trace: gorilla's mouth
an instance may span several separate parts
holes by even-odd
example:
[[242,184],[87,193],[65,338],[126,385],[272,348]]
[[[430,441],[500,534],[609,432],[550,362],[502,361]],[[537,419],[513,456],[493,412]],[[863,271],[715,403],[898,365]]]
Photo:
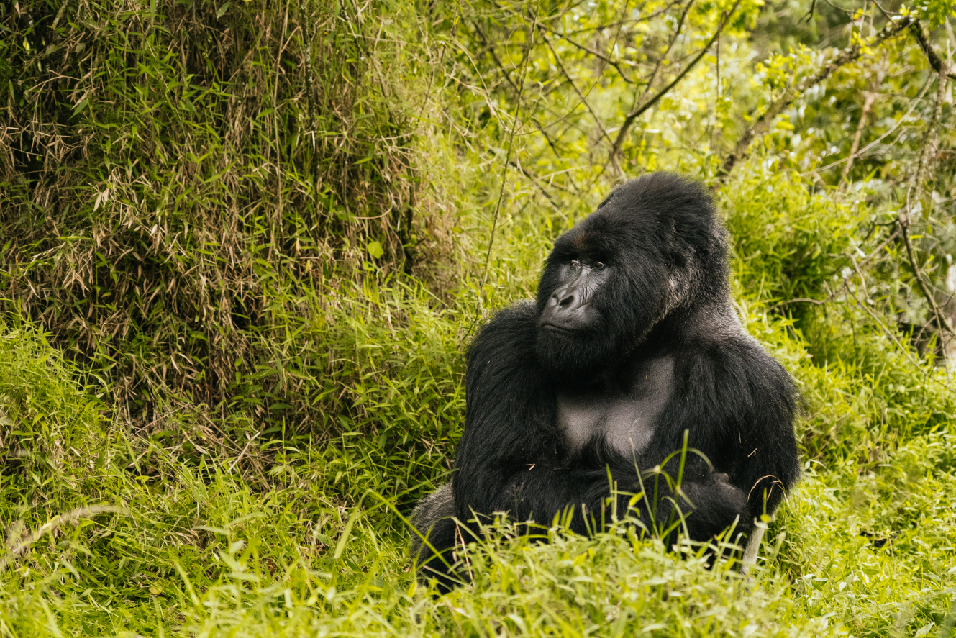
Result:
[[542,323],[539,327],[550,332],[554,332],[562,334],[573,334],[575,331],[572,329],[564,326],[560,326],[556,324],[548,322],[549,323]]

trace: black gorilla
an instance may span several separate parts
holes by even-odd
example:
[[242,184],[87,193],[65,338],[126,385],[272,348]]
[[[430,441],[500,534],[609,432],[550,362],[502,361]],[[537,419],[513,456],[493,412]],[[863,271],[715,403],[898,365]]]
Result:
[[[422,578],[436,577],[443,591],[455,585],[454,548],[477,535],[477,521],[503,511],[513,520],[550,525],[556,514],[573,509],[570,527],[581,534],[599,528],[611,499],[611,479],[624,494],[617,494],[617,513],[626,512],[631,495],[647,490],[634,511],[646,529],[663,529],[681,515],[691,540],[706,541],[736,523],[736,531],[748,535],[757,516],[772,512],[800,474],[793,428],[796,394],[791,377],[741,326],[728,295],[727,237],[703,186],[670,174],[651,174],[616,188],[596,211],[557,240],[541,276],[536,303],[520,302],[498,313],[479,333],[469,349],[466,382],[467,415],[452,482],[419,503],[412,522],[440,555],[413,538],[412,551]],[[681,481],[677,493],[659,472]],[[680,453],[686,446],[703,454]]]

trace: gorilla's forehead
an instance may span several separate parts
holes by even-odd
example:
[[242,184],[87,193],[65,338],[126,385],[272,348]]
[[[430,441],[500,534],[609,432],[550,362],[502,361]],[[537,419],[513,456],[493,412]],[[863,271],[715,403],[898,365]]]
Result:
[[629,243],[639,237],[652,231],[658,223],[657,216],[646,207],[637,207],[625,208],[611,205],[599,209],[580,222],[557,241],[556,248],[560,245],[562,249],[567,249],[579,252],[587,252],[606,249],[620,243]]
[[607,224],[595,223],[591,215],[558,239],[555,244],[553,253],[555,257],[570,257],[595,256],[601,253],[606,253],[614,244]]
[[[654,173],[629,181],[615,189],[597,209],[556,241],[549,263],[578,258],[588,258],[605,261],[612,256],[635,256],[638,252],[668,255],[672,259],[693,254],[710,255],[719,261],[726,252],[726,235],[719,221],[710,195],[702,184],[679,176],[665,173]],[[713,267],[722,267],[718,262]]]
[[[671,173],[652,173],[628,181],[614,189],[605,204],[616,204],[617,206],[630,207],[645,205],[680,203],[689,199],[701,202],[709,202],[710,197],[705,188],[698,182]],[[598,207],[603,208],[604,204]]]
[[605,209],[601,209],[584,219],[555,241],[553,250],[548,260],[551,263],[575,259],[607,260],[613,256],[631,252],[636,245],[647,245],[653,243],[640,239],[652,229],[653,222],[649,223],[634,215],[622,216]]

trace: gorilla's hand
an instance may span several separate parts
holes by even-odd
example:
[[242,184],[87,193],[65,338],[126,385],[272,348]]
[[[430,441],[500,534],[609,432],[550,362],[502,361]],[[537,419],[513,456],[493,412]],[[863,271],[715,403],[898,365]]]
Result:
[[704,481],[689,482],[681,487],[681,514],[685,516],[686,523],[692,531],[691,536],[696,539],[714,535],[735,524],[735,532],[748,534],[752,525],[747,515],[747,496],[742,490],[731,483],[728,474],[713,471]]

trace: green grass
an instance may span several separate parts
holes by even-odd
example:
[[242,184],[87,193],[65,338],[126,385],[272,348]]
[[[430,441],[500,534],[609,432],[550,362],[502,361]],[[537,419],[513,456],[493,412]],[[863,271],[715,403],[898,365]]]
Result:
[[[413,581],[405,551],[409,536],[404,518],[415,498],[443,479],[461,420],[460,340],[474,319],[474,308],[436,303],[426,292],[408,286],[338,293],[332,356],[350,359],[352,428],[328,439],[293,437],[250,443],[274,461],[261,476],[239,456],[193,463],[106,420],[108,412],[40,333],[21,323],[0,329],[0,397],[4,470],[0,483],[0,499],[7,538],[0,589],[0,636],[90,635],[433,635],[682,636],[951,635],[956,606],[956,437],[946,429],[956,409],[942,373],[887,354],[876,384],[866,371],[846,366],[820,370],[783,322],[742,304],[749,326],[796,374],[808,403],[800,434],[820,450],[806,457],[805,479],[789,498],[767,536],[761,565],[752,582],[745,582],[727,565],[707,569],[701,560],[668,552],[656,540],[638,540],[621,529],[587,540],[554,530],[550,545],[500,539],[471,556],[475,583],[437,600]],[[944,417],[919,427],[927,402]],[[824,430],[829,420],[844,422],[842,429]]]
[[[448,479],[464,415],[464,354],[468,340],[495,309],[532,294],[551,241],[598,204],[618,178],[601,172],[591,117],[540,50],[519,69],[530,24],[508,3],[215,2],[90,3],[21,0],[13,11],[0,7],[0,236],[0,525],[0,636],[137,636],[873,636],[954,637],[956,603],[956,382],[913,352],[891,328],[897,307],[918,316],[897,245],[874,259],[867,283],[844,274],[855,258],[879,245],[896,208],[855,182],[842,199],[768,160],[802,153],[788,128],[768,137],[715,193],[734,240],[734,294],[743,323],[796,377],[805,404],[797,429],[805,475],[769,528],[758,569],[746,581],[727,563],[707,568],[696,546],[673,552],[654,539],[638,540],[622,526],[588,540],[551,529],[551,543],[530,543],[507,529],[468,555],[475,582],[439,599],[414,581],[407,555],[407,516],[418,498]],[[752,41],[742,32],[727,35],[720,55],[727,98],[710,125],[711,67],[700,67],[639,125],[650,129],[622,152],[629,173],[654,167],[706,175],[716,155],[706,145],[741,126],[746,112],[771,94],[754,74]],[[606,67],[589,93],[608,123],[623,119],[622,85],[609,86]],[[471,39],[482,24],[506,58],[503,70]],[[574,46],[562,56],[593,82],[593,64]],[[599,2],[574,20],[601,21],[619,9]],[[711,8],[696,4],[698,27],[698,36],[709,35]],[[540,118],[559,134],[547,143],[529,123]],[[844,116],[822,92],[810,106]],[[663,44],[651,26],[642,51]],[[937,240],[928,221],[918,230]]]

